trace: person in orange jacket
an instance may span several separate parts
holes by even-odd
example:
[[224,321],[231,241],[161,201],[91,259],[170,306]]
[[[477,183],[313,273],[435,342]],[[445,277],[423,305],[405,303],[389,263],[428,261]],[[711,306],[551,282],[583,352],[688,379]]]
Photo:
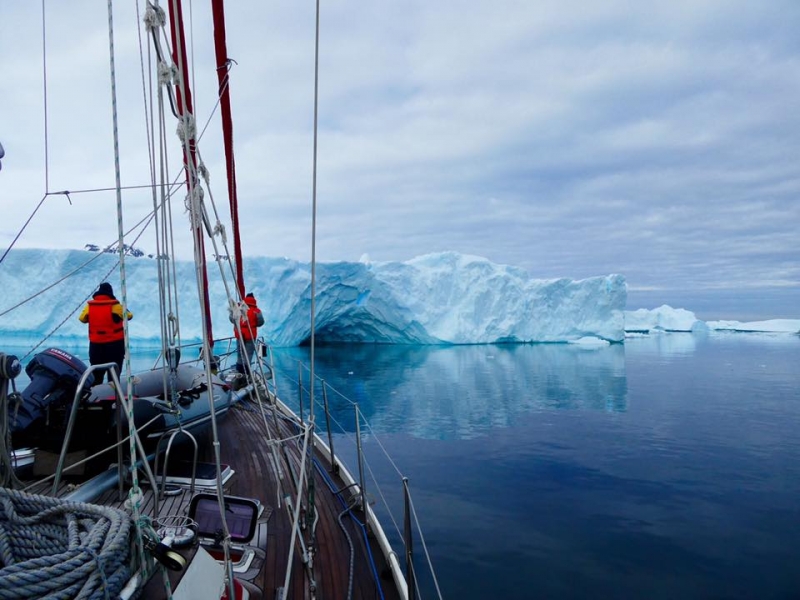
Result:
[[[92,365],[107,363],[115,363],[118,376],[122,371],[122,363],[125,355],[123,313],[123,308],[114,295],[112,286],[108,282],[103,282],[86,305],[79,316],[79,320],[89,325],[89,358]],[[94,372],[95,384],[102,383],[106,374],[110,383],[113,377],[106,369],[99,369]],[[125,317],[129,320],[133,318],[133,314],[126,310]]]
[[[257,327],[264,325],[264,317],[257,305],[257,301],[252,293],[248,293],[244,298],[244,302],[237,311],[238,315],[231,311],[230,319],[234,326],[234,333],[237,339],[237,362],[234,369],[240,373],[245,373],[249,370],[250,362],[255,353],[255,341],[257,337]],[[237,324],[237,315],[239,319]]]

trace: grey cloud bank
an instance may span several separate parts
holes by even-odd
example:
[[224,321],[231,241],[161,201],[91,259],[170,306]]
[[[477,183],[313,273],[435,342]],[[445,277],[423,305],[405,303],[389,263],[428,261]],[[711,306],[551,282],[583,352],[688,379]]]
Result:
[[[353,261],[365,253],[382,262],[449,250],[523,268],[534,277],[584,279],[603,273],[621,273],[629,284],[628,306],[686,306],[704,319],[793,317],[800,300],[800,270],[795,229],[800,219],[800,112],[796,108],[800,92],[800,4],[794,1],[614,2],[412,1],[399,6],[368,6],[347,1],[322,6],[318,258]],[[228,4],[229,53],[238,62],[231,75],[245,253],[308,260],[310,222],[313,17],[310,5],[240,2]],[[109,120],[106,16],[90,2],[48,3],[49,177],[49,191],[109,187],[113,181]],[[1,3],[0,28],[7,49],[1,86],[0,139],[6,151],[0,178],[0,247],[10,243],[45,193],[40,10],[36,3]],[[104,245],[115,236],[114,193],[100,192],[49,197],[18,243],[20,247],[76,248],[88,241]],[[125,185],[148,181],[142,122],[141,89],[133,7],[117,6],[122,124],[122,174]],[[208,23],[199,9],[195,15],[196,97],[200,122],[212,116],[216,74],[200,62],[209,54]],[[223,197],[222,157],[212,151],[219,137],[215,115],[202,142],[218,199]],[[134,223],[151,209],[149,193],[125,192],[126,219]]]

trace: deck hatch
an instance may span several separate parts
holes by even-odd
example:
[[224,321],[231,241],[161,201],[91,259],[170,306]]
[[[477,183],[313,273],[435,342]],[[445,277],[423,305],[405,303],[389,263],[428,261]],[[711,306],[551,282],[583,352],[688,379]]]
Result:
[[[259,513],[259,503],[252,499],[230,496],[224,496],[223,500],[225,508],[226,519],[232,542],[236,543],[245,544],[251,541],[255,532]],[[223,530],[217,495],[213,494],[199,493],[192,499],[189,509],[189,517],[197,522],[199,536],[207,538],[214,538],[220,535]]]

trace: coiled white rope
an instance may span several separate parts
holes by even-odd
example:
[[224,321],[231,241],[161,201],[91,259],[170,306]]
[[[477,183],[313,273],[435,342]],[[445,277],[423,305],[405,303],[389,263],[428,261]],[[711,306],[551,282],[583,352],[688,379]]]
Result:
[[65,599],[103,599],[116,598],[131,576],[130,557],[132,519],[125,511],[109,507],[67,501],[0,488],[0,557],[3,567],[0,571],[0,599],[40,598]]

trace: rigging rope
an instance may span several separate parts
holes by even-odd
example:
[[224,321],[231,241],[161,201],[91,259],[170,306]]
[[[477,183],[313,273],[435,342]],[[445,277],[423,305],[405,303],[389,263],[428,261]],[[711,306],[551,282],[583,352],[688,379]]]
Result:
[[45,198],[49,192],[49,155],[48,132],[47,71],[46,34],[46,21],[45,0],[42,0],[41,4],[42,18],[42,62],[43,70],[42,77],[43,81],[44,135],[45,165]]
[[[145,67],[141,31],[138,26],[142,92],[147,135],[153,209],[156,232],[156,244],[160,330],[162,347],[161,351],[170,370],[162,369],[162,384],[163,396],[171,405],[177,395],[175,391],[177,375],[176,371],[177,353],[174,349],[180,346],[177,309],[178,297],[174,261],[165,262],[164,256],[174,256],[174,249],[171,245],[174,239],[170,203],[171,197],[158,182],[167,180],[166,176],[169,171],[166,149],[163,87],[157,77],[157,103],[153,99],[153,77],[145,77],[147,73],[160,71],[161,61],[154,71],[150,47],[148,43],[147,71]],[[157,30],[164,22],[164,13],[149,3],[142,21],[149,35],[157,42]],[[155,110],[156,105],[158,109],[158,160],[159,170],[156,169],[156,133]],[[137,21],[139,21],[139,7],[137,1]],[[165,254],[161,248],[170,248]],[[160,203],[158,194],[160,188]]]
[[198,219],[199,213],[195,209],[199,194],[196,190],[198,180],[197,175],[195,125],[192,97],[187,74],[187,57],[184,33],[182,6],[180,0],[172,0],[168,3],[171,23],[170,30],[173,43],[172,57],[178,76],[175,83],[177,107],[179,118],[179,132],[183,132],[183,152],[188,194],[187,197],[191,207],[192,228],[195,245],[195,262],[198,268],[198,289],[203,296],[200,301],[208,343],[213,346],[213,330],[209,306],[208,279],[205,262],[204,240]]
[[[192,228],[199,303],[201,310],[203,329],[203,341],[202,350],[207,380],[211,382],[211,374],[213,338],[203,232],[201,219],[204,215],[202,203],[202,188],[198,179],[197,144],[191,94],[188,78],[182,7],[180,0],[170,0],[169,5],[171,38],[173,43],[172,54],[173,63],[177,69],[177,75],[175,83],[176,101],[179,118],[179,135],[182,139],[184,162],[187,183],[189,210]],[[217,474],[216,488],[222,525],[222,543],[225,560],[226,583],[229,597],[235,597],[232,564],[230,557],[230,534],[227,523],[223,499],[222,472],[220,446],[214,402],[213,389],[209,395],[209,404],[214,456]]]
[[[411,497],[409,494],[410,509],[418,533],[420,537],[427,564],[436,589],[438,598],[442,598],[442,596],[430,554],[422,532],[422,528]],[[395,519],[386,497],[370,464],[364,456],[364,464],[382,502],[399,538],[403,540],[403,534]],[[376,443],[394,470],[402,479],[406,479],[384,445],[378,432],[374,430],[369,422],[361,414],[359,421],[365,423],[371,441]],[[350,428],[345,428],[333,415],[328,414],[332,422],[347,439],[354,439]],[[357,404],[340,391],[320,379],[321,383],[340,398],[353,406]],[[292,380],[291,371],[277,368],[273,365],[273,371],[275,380],[280,372]],[[324,470],[316,464],[318,470],[328,485],[333,489]],[[303,369],[310,370],[302,361],[297,361]],[[302,386],[302,381],[298,378],[297,384]]]
[[299,527],[300,508],[302,496],[301,491],[302,483],[305,479],[307,464],[307,451],[311,432],[311,428],[306,425],[304,433],[304,442],[301,454],[301,472],[298,481],[298,492],[292,518],[292,532],[289,546],[288,567],[286,571],[284,582],[283,589],[288,589],[291,578],[293,563],[292,557]]
[[[127,285],[125,265],[124,242],[124,229],[123,225],[118,122],[114,44],[113,11],[112,0],[108,0],[107,5],[111,91],[113,135],[116,194],[116,200],[119,244],[122,305],[123,315],[127,310]],[[127,415],[129,426],[131,466],[129,470],[131,477],[132,486],[129,492],[129,498],[136,527],[136,543],[140,565],[146,565],[143,534],[141,523],[141,494],[138,481],[138,475],[134,459],[136,455],[135,428],[133,409],[133,402],[129,402]],[[127,389],[125,393],[129,400],[132,396],[132,389],[133,383],[131,374],[128,319],[122,318],[125,350],[125,372],[127,376]],[[122,390],[119,390],[121,399],[125,405]]]
[[[111,244],[105,248],[103,252],[99,252],[92,258],[77,267],[53,283],[1,313],[0,316],[4,315],[39,296],[61,283],[75,274],[108,251],[111,247]],[[22,361],[30,356],[61,328],[87,301],[92,296],[91,291],[69,314],[23,356]],[[101,279],[101,281],[106,281],[120,263],[117,260]],[[135,244],[144,232],[150,223],[146,223],[144,228],[134,239],[132,243]],[[143,223],[144,219],[128,231],[128,234]],[[148,218],[152,219],[152,213],[144,218]]]
[[[320,23],[320,1],[316,0],[315,25],[314,91],[313,122],[312,188],[312,216],[311,251],[310,348],[310,411],[309,420],[312,433],[315,429],[315,360],[316,278],[316,228],[317,206],[317,164],[318,142],[318,110],[319,88],[319,45]],[[315,504],[315,483],[312,470],[309,469],[307,485],[307,500],[309,512],[313,515],[316,511]],[[308,544],[313,550],[316,540],[316,527],[309,527]],[[315,441],[312,436],[309,451],[312,459],[315,448]]]
[[[42,205],[45,199],[51,194],[46,193],[41,199],[32,213],[28,218],[25,223],[19,231],[8,247],[0,258],[0,262],[1,264],[6,257],[20,237]],[[68,192],[61,192],[65,194],[69,200]]]

